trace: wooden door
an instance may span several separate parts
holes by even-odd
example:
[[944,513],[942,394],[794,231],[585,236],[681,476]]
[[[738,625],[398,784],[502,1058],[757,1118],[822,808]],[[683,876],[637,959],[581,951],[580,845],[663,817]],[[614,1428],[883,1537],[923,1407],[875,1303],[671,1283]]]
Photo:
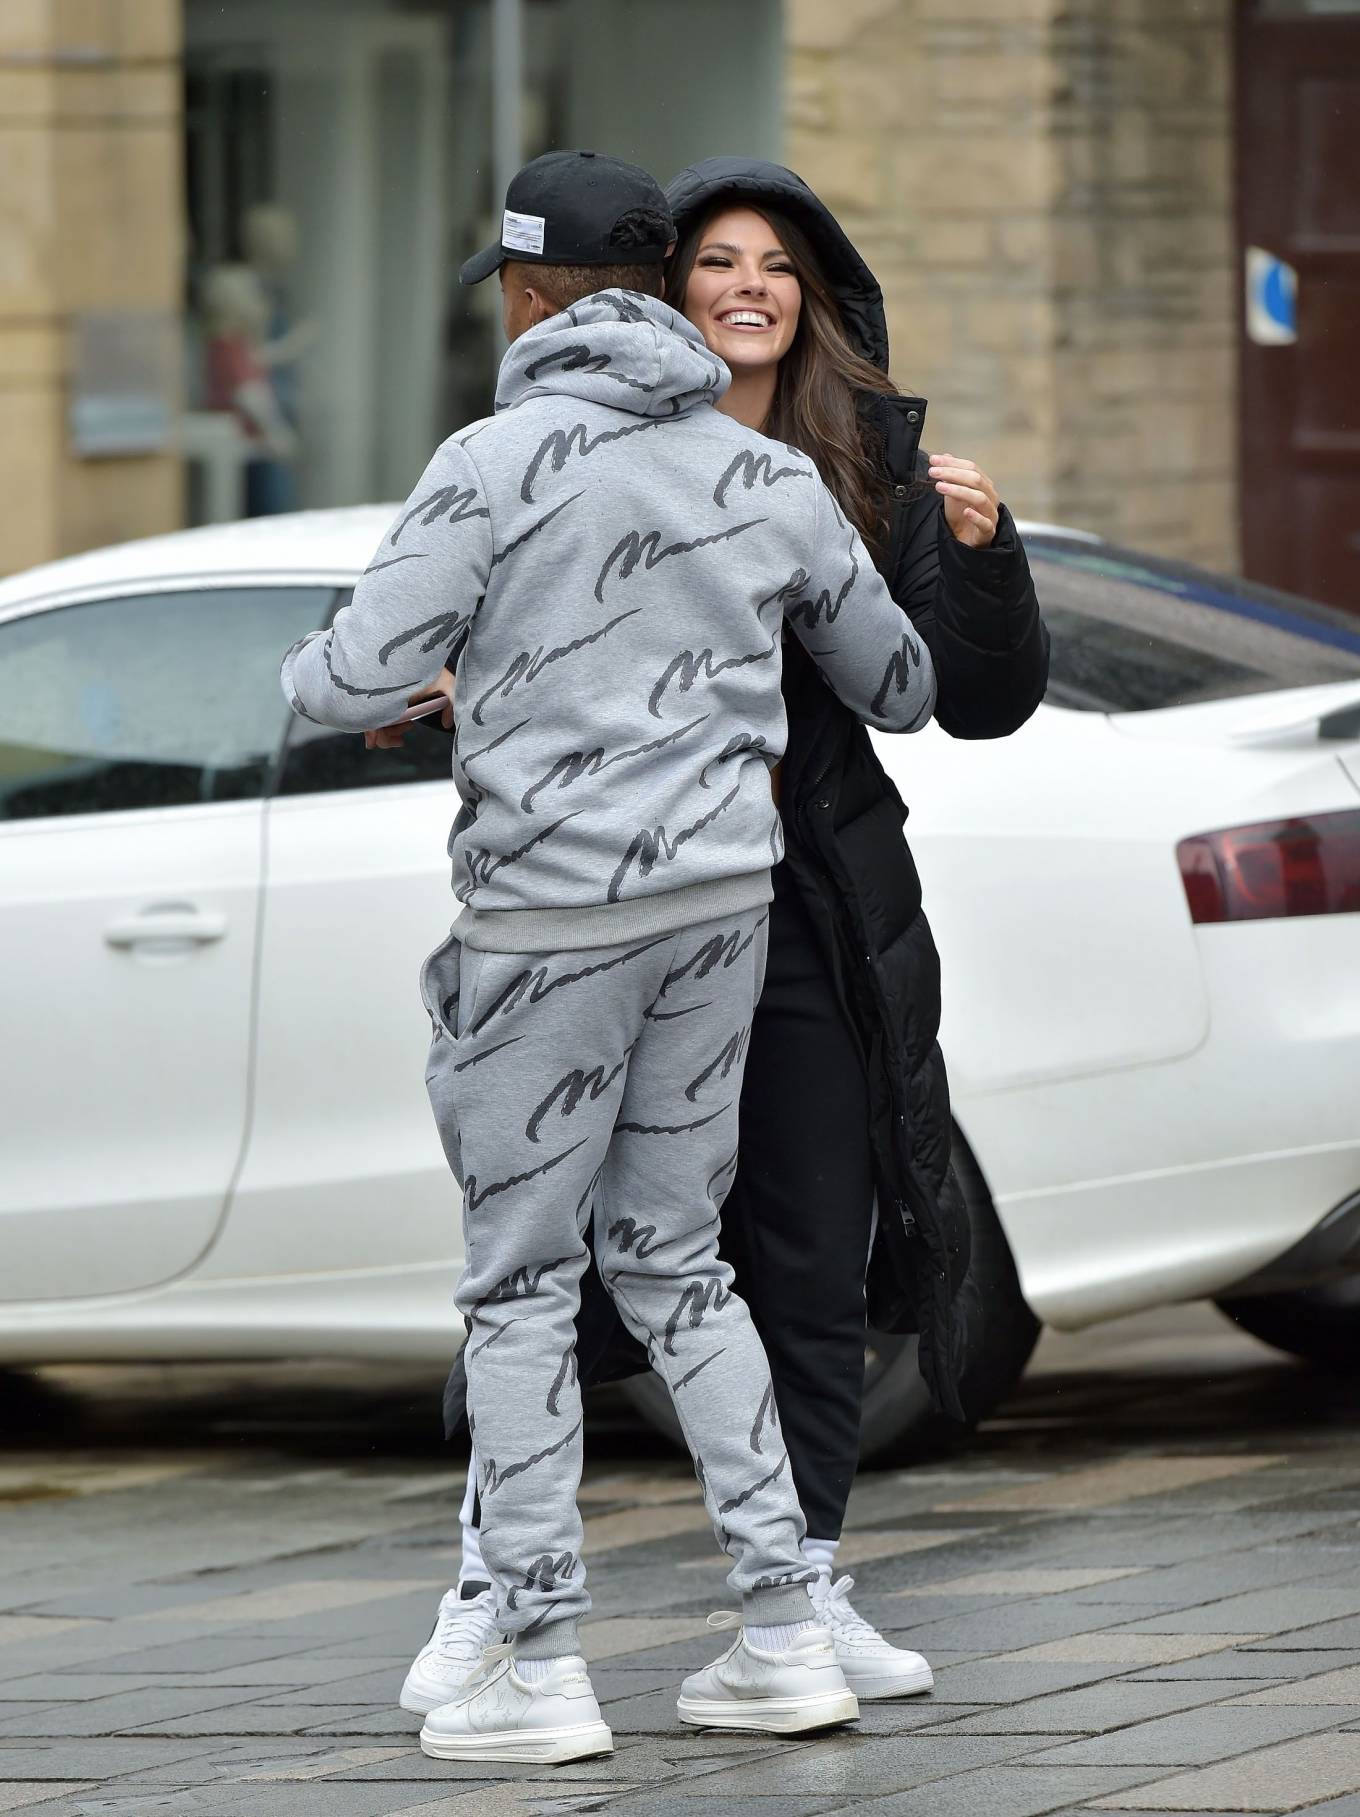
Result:
[[[1239,250],[1242,263],[1240,442],[1243,559],[1247,575],[1360,613],[1360,4],[1343,11],[1247,2],[1239,7],[1236,130]],[[1265,312],[1247,303],[1251,248],[1256,282],[1267,286]],[[1295,339],[1290,339],[1290,267],[1296,278]]]

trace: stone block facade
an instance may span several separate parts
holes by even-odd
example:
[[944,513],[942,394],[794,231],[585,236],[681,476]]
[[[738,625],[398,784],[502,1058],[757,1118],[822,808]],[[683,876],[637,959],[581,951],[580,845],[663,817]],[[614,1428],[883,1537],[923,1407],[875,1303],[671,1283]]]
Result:
[[177,527],[182,517],[182,468],[174,455],[81,460],[70,453],[66,424],[74,319],[82,310],[180,311],[183,253],[183,140],[179,0],[6,0],[0,12],[0,405],[5,427],[0,442],[0,573],[97,544]]
[[930,398],[927,445],[973,456],[990,471],[1017,512],[1091,528],[1134,546],[1229,567],[1236,566],[1235,256],[1231,186],[1231,0],[786,0],[788,160],[835,208],[885,286],[897,382]]

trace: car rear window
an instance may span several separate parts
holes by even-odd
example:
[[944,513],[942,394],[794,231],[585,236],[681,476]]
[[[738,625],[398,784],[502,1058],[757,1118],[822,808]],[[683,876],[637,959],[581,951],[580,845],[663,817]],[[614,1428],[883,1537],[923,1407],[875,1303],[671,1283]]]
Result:
[[1360,679],[1360,619],[1288,595],[1177,563],[1158,561],[1108,546],[1036,537],[1026,543],[1044,616],[1052,638],[1049,697],[1053,704],[1090,711],[1135,712],[1322,683]]

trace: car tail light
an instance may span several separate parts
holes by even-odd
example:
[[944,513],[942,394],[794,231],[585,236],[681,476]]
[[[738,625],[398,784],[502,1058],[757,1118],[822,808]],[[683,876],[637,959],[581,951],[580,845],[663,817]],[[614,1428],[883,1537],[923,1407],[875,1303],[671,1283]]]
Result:
[[1177,844],[1177,859],[1193,922],[1197,924],[1360,911],[1360,809],[1249,825],[1190,837]]

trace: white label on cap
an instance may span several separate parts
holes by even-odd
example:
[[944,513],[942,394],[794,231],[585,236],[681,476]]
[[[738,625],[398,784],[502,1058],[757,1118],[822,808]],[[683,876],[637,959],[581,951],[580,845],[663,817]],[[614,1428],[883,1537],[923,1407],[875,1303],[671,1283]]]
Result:
[[542,254],[544,245],[545,218],[505,210],[501,237],[503,248],[514,251]]

